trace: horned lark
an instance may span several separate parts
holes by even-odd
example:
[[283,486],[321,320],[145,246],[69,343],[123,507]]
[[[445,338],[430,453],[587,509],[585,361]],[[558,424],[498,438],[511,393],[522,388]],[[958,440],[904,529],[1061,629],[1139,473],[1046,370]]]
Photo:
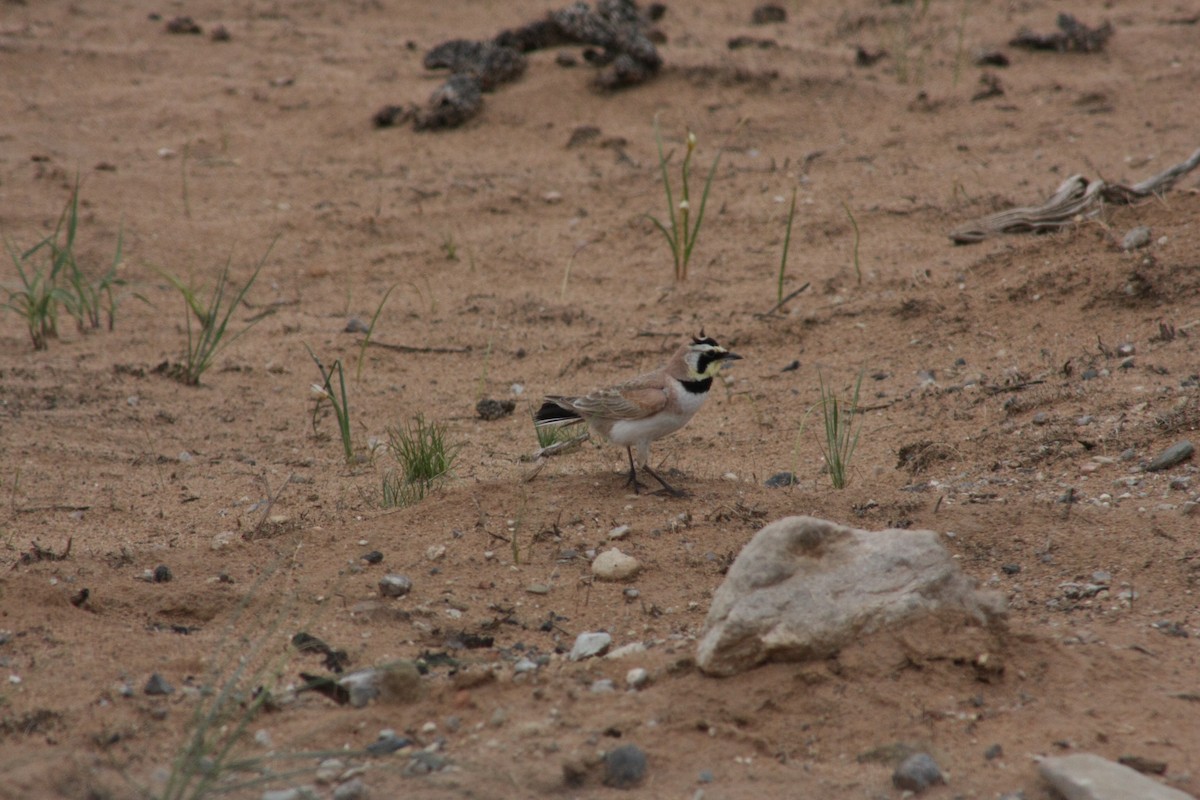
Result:
[[637,447],[637,466],[655,478],[668,493],[677,496],[682,494],[654,471],[648,463],[650,443],[681,429],[703,405],[715,377],[725,362],[742,358],[705,336],[703,330],[691,342],[681,346],[661,368],[617,385],[600,389],[583,396],[546,396],[534,419],[537,427],[565,425],[586,422],[591,431],[627,448],[630,465],[628,484],[637,492],[644,486],[637,479],[632,448]]

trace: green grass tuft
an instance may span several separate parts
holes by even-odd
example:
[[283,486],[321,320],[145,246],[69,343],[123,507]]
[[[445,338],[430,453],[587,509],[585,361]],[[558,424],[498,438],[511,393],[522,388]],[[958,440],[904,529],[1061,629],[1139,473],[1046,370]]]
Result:
[[226,337],[230,320],[233,314],[255,282],[277,239],[268,247],[248,280],[239,287],[229,285],[230,266],[227,262],[212,292],[206,301],[199,296],[198,291],[171,273],[161,272],[179,292],[185,303],[185,320],[187,339],[185,362],[174,371],[175,376],[187,385],[198,385],[201,377],[211,366],[217,354],[251,328],[257,320],[249,322],[245,327]]
[[860,371],[850,397],[842,401],[832,388],[827,388],[819,371],[821,400],[820,407],[824,424],[824,441],[822,449],[834,489],[843,489],[848,483],[850,465],[858,440],[861,427],[859,400],[861,385],[864,373]]
[[[334,361],[332,366],[327,370],[314,352],[306,345],[309,353],[318,368],[323,382],[312,384],[311,389],[318,398],[313,410],[312,425],[315,434],[321,407],[327,401],[332,408],[338,423],[339,432],[343,447],[345,459],[348,464],[353,462],[354,457],[351,433],[350,414],[346,389],[344,371],[340,359]],[[336,373],[338,384],[336,392],[333,383],[333,378]]]
[[450,475],[461,445],[448,443],[446,426],[436,422],[428,422],[419,414],[406,426],[391,426],[387,429],[388,448],[400,469],[385,472],[382,483],[383,507],[402,507],[418,503],[440,482]]

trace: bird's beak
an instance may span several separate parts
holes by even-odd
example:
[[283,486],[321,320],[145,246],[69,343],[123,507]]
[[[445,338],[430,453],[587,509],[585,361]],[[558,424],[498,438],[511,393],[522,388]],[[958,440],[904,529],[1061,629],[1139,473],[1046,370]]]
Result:
[[719,360],[723,361],[742,360],[743,357],[731,351],[727,351],[719,356]]

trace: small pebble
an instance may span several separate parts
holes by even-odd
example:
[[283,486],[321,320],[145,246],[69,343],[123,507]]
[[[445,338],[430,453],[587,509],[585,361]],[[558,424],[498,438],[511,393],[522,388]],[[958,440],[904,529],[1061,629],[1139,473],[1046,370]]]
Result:
[[368,793],[366,785],[361,778],[356,777],[338,786],[333,793],[333,800],[366,800]]
[[144,688],[144,694],[152,696],[159,696],[172,694],[175,690],[159,673],[155,672],[149,678]]
[[406,576],[398,574],[388,574],[379,580],[378,586],[381,596],[386,597],[402,597],[408,594],[412,588],[412,581]]
[[1128,251],[1139,249],[1148,245],[1151,240],[1151,231],[1149,227],[1143,226],[1139,226],[1130,230],[1124,237],[1122,243],[1122,248]]
[[751,23],[755,25],[761,25],[786,22],[787,18],[787,13],[786,9],[779,5],[767,3],[757,6],[752,12]]
[[439,754],[422,750],[414,752],[401,774],[408,776],[423,775],[440,771],[446,766],[447,759]]
[[625,538],[631,530],[631,526],[626,524],[615,527],[608,532],[607,537],[610,540],[617,540]]
[[637,785],[644,779],[647,768],[647,760],[643,751],[634,744],[624,744],[606,753],[604,759],[604,767],[605,773],[603,781],[606,786],[623,789],[630,788]]
[[994,760],[1003,756],[1003,747],[998,743],[992,745],[985,750],[984,755],[985,759],[990,760],[988,761]]
[[412,745],[412,741],[406,738],[401,737],[397,737],[394,731],[385,731],[386,735],[381,735],[379,739],[366,747],[368,755],[379,756],[387,755]]
[[360,560],[372,565],[381,563],[384,557],[382,553],[376,549],[360,556]]
[[173,577],[172,573],[169,567],[165,565],[159,565],[154,569],[153,576],[153,583],[163,583],[170,582]]
[[504,417],[513,413],[516,406],[516,401],[512,400],[498,400],[490,398],[481,398],[476,405],[476,412],[480,418],[486,421],[493,421]]
[[769,488],[781,488],[795,485],[798,481],[796,475],[791,472],[785,471],[776,473],[770,476],[763,484]]
[[632,689],[639,690],[643,688],[648,684],[649,678],[648,670],[638,667],[630,669],[627,673],[625,681],[627,686]]
[[919,792],[931,786],[945,783],[945,778],[937,764],[931,756],[925,753],[916,753],[905,759],[895,770],[892,777],[893,784],[896,788],[915,792]]
[[368,325],[358,318],[350,318],[345,325],[344,332],[351,333],[367,333],[369,329]]
[[568,657],[572,661],[579,661],[594,656],[603,654],[611,646],[612,638],[607,632],[586,632],[578,635]]
[[622,552],[618,549],[614,548],[597,555],[591,564],[591,571],[599,580],[619,581],[633,577],[641,570],[641,564],[637,559]]

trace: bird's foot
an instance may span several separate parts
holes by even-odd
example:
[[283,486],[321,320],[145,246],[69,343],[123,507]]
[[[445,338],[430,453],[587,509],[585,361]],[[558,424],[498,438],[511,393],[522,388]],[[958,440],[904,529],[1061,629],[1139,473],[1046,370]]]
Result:
[[688,496],[686,492],[672,486],[657,473],[647,465],[642,467],[644,471],[649,473],[653,477],[663,486],[662,490],[670,496],[679,498]]

